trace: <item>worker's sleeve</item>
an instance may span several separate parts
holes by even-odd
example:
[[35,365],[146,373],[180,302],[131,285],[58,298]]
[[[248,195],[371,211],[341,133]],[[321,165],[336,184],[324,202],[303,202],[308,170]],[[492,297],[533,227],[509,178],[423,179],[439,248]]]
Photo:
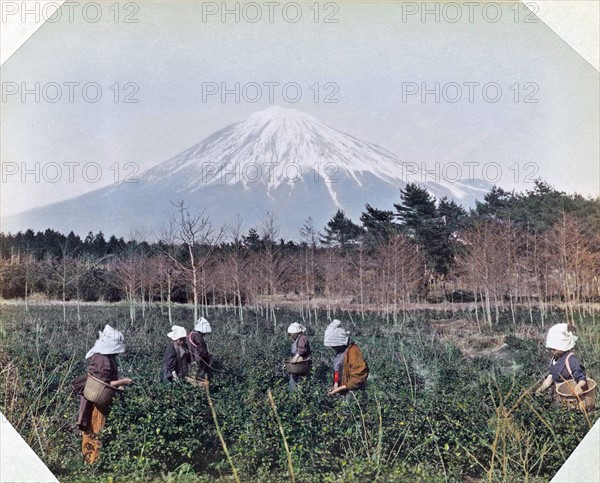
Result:
[[303,357],[308,357],[310,354],[310,348],[307,336],[301,335],[298,340],[297,349],[296,353],[300,356]]
[[349,390],[353,390],[361,387],[366,383],[368,375],[368,366],[359,348],[354,344],[347,353],[346,357],[348,358],[348,375],[346,385]]
[[197,355],[199,355],[207,364],[209,361],[210,355],[206,344],[202,335],[198,333],[192,333],[192,341],[196,347],[194,348]]
[[173,344],[169,343],[166,348],[163,360],[163,364],[165,369],[164,374],[170,374],[174,371],[176,371],[177,365],[177,357],[176,350]]
[[579,382],[586,379],[586,375],[584,366],[582,365],[580,359],[574,355],[569,358],[569,365],[570,365],[573,377],[577,382]]

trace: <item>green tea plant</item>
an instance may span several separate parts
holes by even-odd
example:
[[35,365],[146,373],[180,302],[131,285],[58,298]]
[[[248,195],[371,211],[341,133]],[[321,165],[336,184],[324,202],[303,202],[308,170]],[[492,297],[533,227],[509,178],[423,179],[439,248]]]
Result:
[[[259,313],[247,310],[242,325],[237,312],[214,308],[206,309],[214,331],[207,341],[215,359],[210,393],[185,383],[164,384],[159,377],[169,322],[158,306],[147,307],[132,324],[128,305],[98,304],[69,307],[65,316],[63,306],[30,304],[28,308],[18,305],[0,305],[0,403],[2,411],[62,481],[235,481],[393,481],[544,481],[553,476],[596,419],[560,408],[543,396],[534,397],[529,390],[544,374],[548,362],[542,343],[544,328],[530,323],[529,313],[515,322],[509,313],[494,329],[475,330],[478,353],[467,357],[462,349],[435,331],[434,324],[444,319],[451,328],[454,319],[468,320],[469,313],[412,312],[400,327],[380,316],[352,317],[342,314],[372,369],[367,387],[344,398],[326,396],[332,377],[332,351],[321,344],[327,318],[323,312],[309,328],[313,361],[311,373],[294,393],[289,390],[282,363],[290,350],[284,327],[300,317],[294,310],[277,310],[277,325]],[[90,468],[83,465],[80,453],[80,438],[72,429],[78,405],[69,382],[86,370],[84,356],[106,322],[124,332],[128,351],[119,357],[120,374],[136,381],[113,406],[101,436],[103,444],[100,461]],[[578,349],[592,376],[599,371],[600,342],[595,318],[583,313],[578,321],[580,342]],[[173,320],[191,329],[191,307],[172,306]],[[505,341],[501,351],[488,351],[484,338]],[[558,315],[546,314],[546,328],[550,318]]]

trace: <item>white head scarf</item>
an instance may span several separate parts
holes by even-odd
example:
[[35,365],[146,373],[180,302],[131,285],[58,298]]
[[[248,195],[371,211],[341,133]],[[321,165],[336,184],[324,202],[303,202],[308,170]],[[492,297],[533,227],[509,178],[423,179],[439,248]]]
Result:
[[197,322],[194,328],[194,330],[201,333],[206,334],[212,333],[212,329],[210,323],[203,317],[201,317]]
[[324,339],[324,347],[330,347],[343,346],[348,344],[349,340],[349,335],[350,333],[341,327],[341,321],[335,319],[330,323],[326,329]]
[[306,327],[299,323],[295,322],[291,324],[290,324],[288,328],[287,329],[287,333],[290,334],[297,334],[302,333],[306,331]]
[[186,329],[180,326],[174,325],[171,330],[167,335],[170,338],[175,341],[181,338],[185,338],[187,335]]
[[574,347],[578,337],[568,330],[568,323],[560,323],[551,327],[548,332],[546,342],[546,347],[552,349],[559,350],[565,352],[570,350]]
[[88,359],[97,353],[105,355],[117,354],[125,352],[125,346],[123,340],[123,334],[117,330],[113,329],[110,325],[107,324],[102,332],[99,332],[99,337],[92,348],[86,354],[85,358]]

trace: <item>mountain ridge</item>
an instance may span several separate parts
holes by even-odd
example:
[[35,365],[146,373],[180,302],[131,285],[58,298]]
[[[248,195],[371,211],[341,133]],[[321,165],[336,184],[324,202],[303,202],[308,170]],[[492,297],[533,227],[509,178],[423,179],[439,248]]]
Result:
[[[272,211],[281,221],[283,234],[294,239],[304,220],[310,216],[322,227],[337,209],[344,209],[350,217],[358,217],[366,204],[391,209],[392,203],[399,201],[407,172],[415,181],[425,176],[411,163],[411,169],[393,153],[382,147],[338,130],[301,111],[273,106],[224,127],[176,155],[141,173],[137,183],[108,186],[59,202],[26,211],[3,219],[2,230],[42,229],[49,228],[80,232],[99,231],[120,235],[158,224],[157,216],[169,208],[169,201],[184,200],[192,211],[205,210],[216,225],[231,223],[239,214],[249,226],[256,226],[267,211]],[[445,196],[470,207],[492,187],[481,179],[472,183],[437,180],[419,183],[437,198]]]

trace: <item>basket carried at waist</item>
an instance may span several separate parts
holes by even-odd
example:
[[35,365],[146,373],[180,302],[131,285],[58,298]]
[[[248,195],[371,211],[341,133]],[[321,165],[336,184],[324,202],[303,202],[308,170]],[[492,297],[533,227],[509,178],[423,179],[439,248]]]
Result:
[[103,382],[90,374],[88,374],[87,380],[84,389],[83,395],[85,399],[101,407],[108,407],[112,401],[113,398],[116,393],[122,391],[122,389],[114,387]]
[[309,358],[295,362],[291,362],[289,359],[284,360],[284,365],[286,370],[288,374],[299,375],[304,375],[308,373],[310,365],[310,358]]
[[556,398],[559,402],[571,409],[579,410],[583,412],[588,412],[594,409],[597,390],[597,384],[593,379],[587,378],[587,389],[577,396],[574,392],[574,388],[577,383],[573,380],[571,380],[556,384],[555,390]]

